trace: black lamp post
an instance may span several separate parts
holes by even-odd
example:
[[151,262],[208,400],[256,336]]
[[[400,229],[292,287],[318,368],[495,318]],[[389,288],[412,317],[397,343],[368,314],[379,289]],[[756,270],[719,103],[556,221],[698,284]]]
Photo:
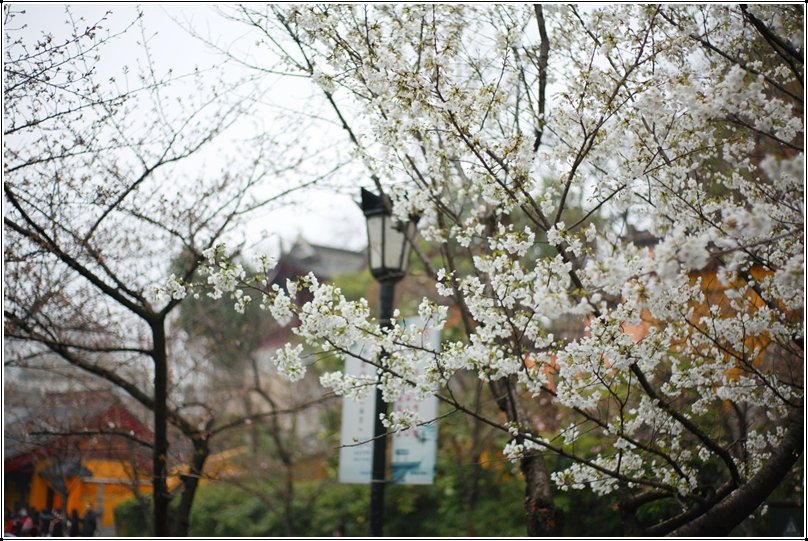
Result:
[[[361,207],[367,221],[369,265],[372,274],[380,285],[380,301],[379,318],[380,326],[384,329],[392,329],[392,318],[395,283],[405,276],[411,246],[409,239],[413,238],[415,224],[412,220],[404,225],[394,221],[384,198],[362,188],[361,193]],[[383,537],[384,509],[384,491],[386,480],[386,454],[387,440],[386,431],[379,416],[387,411],[387,403],[383,401],[379,378],[377,385],[375,404],[375,415],[372,463],[372,475],[370,491],[370,536]],[[382,352],[382,359],[387,354]]]

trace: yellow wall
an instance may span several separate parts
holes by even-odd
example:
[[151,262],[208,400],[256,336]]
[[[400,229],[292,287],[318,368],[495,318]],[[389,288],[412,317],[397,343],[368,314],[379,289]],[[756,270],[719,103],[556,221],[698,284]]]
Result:
[[[106,485],[104,488],[104,505],[103,512],[101,516],[101,523],[108,526],[113,526],[115,520],[114,511],[117,506],[125,501],[130,500],[133,496],[133,492],[131,487],[127,487],[120,485]],[[151,492],[152,486],[141,486],[139,490],[143,493]]]
[[[47,506],[47,499],[48,485],[45,481],[39,474],[43,470],[49,466],[49,462],[42,462],[37,465],[33,474],[32,479],[28,502],[29,506],[41,510]],[[54,500],[54,506],[56,503],[55,498]]]
[[[101,459],[84,459],[81,464],[92,473],[92,477],[88,479],[73,478],[68,480],[68,493],[67,508],[68,516],[74,509],[83,517],[88,503],[99,513],[100,525],[114,527],[114,509],[119,503],[134,497],[135,477],[131,464],[121,461]],[[41,510],[47,506],[48,483],[38,474],[50,465],[51,461],[44,461],[36,466],[32,479],[28,502],[28,506]],[[149,493],[152,489],[150,483],[141,475],[138,481],[140,493]],[[62,508],[62,497],[55,492],[52,507]]]
[[[94,458],[84,458],[81,464],[93,474],[88,479],[74,478],[68,480],[67,512],[69,516],[75,508],[82,517],[85,513],[87,504],[91,505],[99,515],[99,521],[102,526],[114,527],[114,510],[117,505],[135,496],[136,481],[140,493],[147,494],[152,491],[151,478],[140,473],[136,475],[130,462],[117,460]],[[214,479],[231,475],[238,469],[230,461],[243,452],[243,447],[212,455],[207,461],[205,469],[205,477]],[[40,510],[47,506],[48,483],[38,474],[53,463],[48,460],[44,460],[36,465],[32,478],[28,501],[28,505]],[[176,489],[180,483],[180,474],[188,470],[186,466],[174,470],[169,476],[168,483],[170,489]],[[58,493],[54,493],[53,508],[62,508],[62,498]],[[204,484],[207,479],[201,479]]]

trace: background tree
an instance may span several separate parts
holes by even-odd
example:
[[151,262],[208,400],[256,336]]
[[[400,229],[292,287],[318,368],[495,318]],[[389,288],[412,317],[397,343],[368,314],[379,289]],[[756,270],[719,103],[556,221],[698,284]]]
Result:
[[[237,137],[237,128],[243,129],[250,97],[241,80],[229,81],[215,71],[174,74],[160,69],[149,47],[150,37],[141,12],[129,26],[116,33],[105,28],[107,19],[89,23],[65,10],[67,38],[60,37],[56,28],[33,41],[25,28],[29,15],[14,6],[4,6],[4,320],[6,366],[52,369],[54,358],[121,390],[153,412],[153,443],[154,533],[160,536],[187,532],[189,510],[216,428],[215,405],[188,403],[181,391],[194,370],[172,325],[172,315],[183,297],[175,286],[162,291],[151,286],[167,277],[172,259],[182,252],[193,255],[183,279],[192,275],[204,250],[228,235],[246,217],[293,187],[283,172],[300,163],[298,156],[267,135],[224,149],[213,144]],[[184,476],[177,523],[171,532],[168,517],[169,424],[192,442],[189,475]],[[123,37],[138,33],[143,48],[136,68],[106,63]]]
[[[222,397],[220,403],[228,405],[228,415],[243,428],[227,436],[234,446],[249,442],[249,452],[233,459],[233,467],[240,472],[222,481],[241,490],[241,498],[232,499],[233,487],[220,489],[234,507],[262,501],[270,517],[255,525],[260,535],[300,536],[314,514],[315,496],[320,493],[315,480],[323,470],[323,453],[339,443],[329,445],[324,441],[321,420],[339,403],[333,393],[326,392],[317,383],[316,374],[311,374],[305,390],[302,383],[291,389],[266,360],[274,348],[293,337],[289,330],[278,325],[256,303],[248,302],[235,313],[231,306],[204,295],[184,301],[179,310],[178,326],[188,335],[188,347],[196,350],[213,365],[207,385],[188,391],[201,395],[213,393]],[[285,284],[286,279],[298,277],[293,263],[284,262],[266,277],[272,283]],[[301,492],[300,481],[307,481],[311,486]],[[252,275],[250,264],[245,264],[245,270]],[[243,529],[239,535],[249,535],[250,530]],[[250,419],[249,424],[242,424],[240,419]],[[241,524],[237,519],[228,527]]]
[[[802,450],[804,261],[803,170],[803,11],[793,6],[615,6],[584,11],[572,6],[331,6],[235,8],[230,16],[249,25],[284,63],[318,85],[377,190],[391,195],[395,216],[420,215],[419,233],[441,249],[442,264],[421,263],[447,301],[460,310],[466,336],[434,352],[417,349],[417,337],[400,329],[388,335],[380,331],[364,302],[347,302],[337,289],[308,278],[298,284],[312,291],[313,300],[299,310],[298,335],[339,357],[349,355],[351,342],[371,339],[377,345],[364,360],[381,369],[385,394],[392,399],[406,386],[438,394],[444,402],[512,435],[504,454],[519,462],[525,481],[528,534],[556,534],[562,527],[553,492],[588,488],[599,495],[618,495],[627,531],[644,534],[724,535],[755,510],[792,470]],[[507,421],[481,415],[451,392],[450,379],[465,370],[488,383]],[[275,358],[280,370],[296,380],[306,368],[299,349],[290,347]],[[267,289],[262,304],[283,320],[294,308],[285,292]],[[553,428],[542,423],[542,396],[560,410],[564,422]],[[358,382],[334,372],[322,380],[337,392],[350,392]],[[425,376],[413,376],[410,359],[428,357],[432,367]],[[418,312],[442,320],[446,309],[424,301]],[[414,419],[392,415],[385,420],[392,431],[408,427]],[[550,473],[545,457],[562,457],[569,466]],[[213,259],[212,273],[240,272]],[[374,354],[383,349],[391,354],[381,362]],[[649,517],[648,505],[662,511]]]

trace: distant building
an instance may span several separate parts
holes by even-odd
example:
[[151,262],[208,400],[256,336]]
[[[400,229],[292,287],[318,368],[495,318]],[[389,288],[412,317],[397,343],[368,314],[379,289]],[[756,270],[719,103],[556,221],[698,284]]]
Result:
[[[126,405],[112,393],[101,391],[49,394],[45,402],[29,409],[28,417],[5,425],[4,476],[5,510],[15,511],[23,507],[40,511],[44,509],[62,509],[68,517],[74,509],[82,516],[88,503],[99,514],[99,534],[111,534],[115,525],[115,508],[121,503],[135,497],[149,495],[152,490],[152,451],[153,434],[140,417],[133,413],[133,405]],[[244,448],[235,448],[211,455],[206,462],[203,483],[238,473],[232,460],[243,452]],[[172,439],[171,446],[172,465],[167,481],[168,490],[173,491],[181,486],[181,476],[189,470],[180,457],[187,446],[183,439]]]
[[[273,324],[262,341],[257,355],[262,361],[262,381],[266,391],[275,402],[275,407],[280,410],[293,410],[299,407],[299,413],[281,416],[280,423],[283,428],[293,431],[294,435],[304,444],[300,449],[306,449],[307,456],[313,456],[322,451],[323,442],[319,436],[322,425],[322,407],[336,403],[335,397],[329,402],[322,402],[320,407],[309,407],[313,402],[322,401],[325,391],[319,383],[319,371],[309,370],[303,380],[291,385],[276,372],[271,359],[276,350],[285,344],[298,340],[292,331],[295,322],[285,327]],[[367,253],[311,244],[299,236],[289,251],[281,255],[277,266],[269,277],[271,282],[284,289],[288,281],[312,272],[322,283],[341,275],[360,272],[367,267]],[[310,299],[305,292],[299,292],[296,300],[300,305]],[[252,406],[258,410],[268,407],[260,400],[255,400]],[[253,374],[246,374],[245,385],[252,385]],[[234,404],[234,406],[243,408],[243,404]]]
[[326,280],[331,279],[342,274],[360,272],[367,266],[367,257],[364,251],[358,252],[332,247],[311,244],[301,237],[298,237],[291,249],[281,259],[297,270],[301,274],[312,272],[318,277]]
[[[278,263],[268,276],[270,282],[282,288],[286,287],[287,280],[294,280],[311,272],[321,281],[328,281],[340,275],[360,272],[367,267],[367,256],[365,251],[358,252],[332,247],[311,244],[302,237],[298,237],[288,252],[281,254]],[[261,350],[270,351],[282,346],[288,342],[294,340],[294,335],[291,330],[294,324],[284,327],[273,324],[262,341]],[[301,304],[309,300],[304,293],[299,293],[297,301]]]
[[[14,510],[24,506],[30,509],[63,509],[69,514],[74,509],[82,516],[88,503],[99,513],[100,527],[113,527],[115,506],[139,492],[151,492],[151,450],[147,445],[153,441],[153,434],[135,414],[110,393],[84,392],[78,393],[50,394],[48,400],[31,409],[28,417],[6,425],[4,433],[4,508]],[[112,434],[125,434],[129,437]]]

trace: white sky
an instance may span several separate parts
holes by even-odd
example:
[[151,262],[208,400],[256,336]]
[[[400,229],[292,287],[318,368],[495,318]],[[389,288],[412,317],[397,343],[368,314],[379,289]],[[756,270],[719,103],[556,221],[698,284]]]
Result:
[[[280,236],[287,249],[298,235],[303,235],[309,242],[360,250],[366,243],[363,216],[353,201],[358,199],[359,183],[369,186],[369,180],[347,178],[347,170],[341,183],[351,186],[342,189],[343,194],[337,194],[329,188],[310,190],[290,199],[283,207],[259,212],[243,232],[246,241],[260,250],[276,248]],[[197,32],[226,47],[249,54],[254,52],[255,37],[244,25],[229,22],[216,12],[216,5],[191,3],[156,3],[142,5],[146,30],[158,72],[171,68],[176,73],[190,72],[196,67],[202,69],[221,64],[222,56],[185,31],[178,23],[195,28]],[[31,4],[15,3],[16,8],[25,10],[26,14],[15,19],[15,23],[27,23],[25,31],[28,36],[38,37],[44,32],[52,33],[57,40],[67,32],[65,4]],[[105,28],[116,32],[135,19],[136,4],[93,3],[89,4],[71,4],[70,9],[75,19],[84,18],[84,24],[94,23],[110,10]],[[104,49],[99,70],[120,76],[122,65],[135,66],[142,51],[137,42],[141,37],[139,29],[134,28]],[[270,93],[266,99],[277,106],[306,110],[309,89],[306,81],[290,78],[281,78],[271,84]],[[334,137],[345,137],[338,128],[324,123],[320,131],[311,135],[308,145],[327,147]]]

